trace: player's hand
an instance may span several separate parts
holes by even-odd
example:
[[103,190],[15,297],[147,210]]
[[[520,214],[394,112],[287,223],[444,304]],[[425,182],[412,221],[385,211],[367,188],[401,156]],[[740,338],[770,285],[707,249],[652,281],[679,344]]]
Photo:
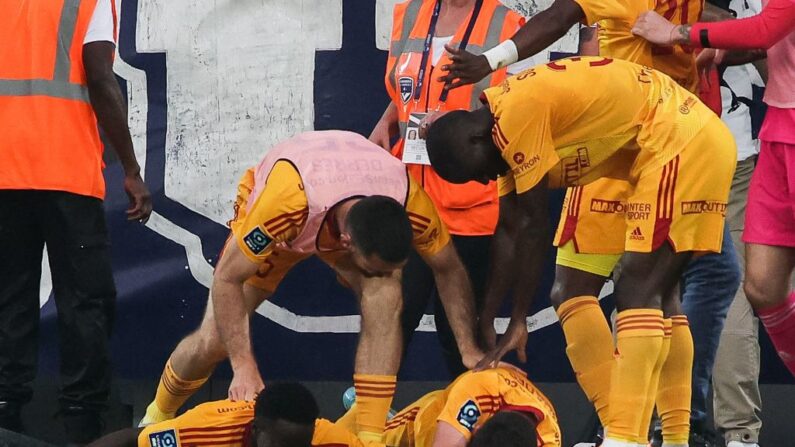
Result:
[[467,351],[462,351],[461,355],[462,357],[462,362],[467,369],[471,370],[476,368],[488,355],[478,348],[473,348]]
[[639,16],[632,29],[632,33],[643,38],[652,43],[660,45],[672,45],[676,43],[677,26],[672,23],[654,11],[647,11]]
[[499,341],[497,348],[497,360],[499,360],[512,350],[516,351],[518,362],[525,363],[527,359],[526,354],[526,348],[528,337],[527,324],[525,319],[516,319],[512,318],[507,328],[505,333]]
[[389,128],[388,124],[385,124],[379,121],[374,128],[369,137],[368,136],[369,141],[381,147],[387,151],[391,151],[390,137]]
[[248,401],[255,400],[260,391],[264,390],[264,383],[256,366],[252,367],[244,367],[234,371],[233,379],[229,387],[228,396],[231,401]]
[[444,76],[437,78],[438,81],[446,83],[445,89],[453,89],[465,85],[476,83],[484,78],[492,72],[491,68],[485,56],[481,55],[477,56],[462,49],[445,44],[445,48],[450,55],[451,63],[446,65],[442,66],[442,70],[449,72]]
[[146,223],[151,215],[152,209],[151,195],[139,172],[132,175],[126,175],[124,179],[124,189],[128,196],[130,202],[130,206],[126,211],[127,219],[131,221],[136,220],[142,223]]

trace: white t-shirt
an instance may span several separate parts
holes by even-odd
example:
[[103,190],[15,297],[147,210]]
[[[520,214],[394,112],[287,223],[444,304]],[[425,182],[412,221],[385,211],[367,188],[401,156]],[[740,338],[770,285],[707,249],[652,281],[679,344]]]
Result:
[[[753,92],[752,85],[763,85],[761,78],[752,63],[740,66],[733,66],[727,67],[722,77],[731,89],[721,86],[721,95],[723,111],[721,118],[731,131],[736,141],[738,152],[738,161],[744,160],[759,153],[759,141],[752,138],[752,125],[749,107],[742,103],[734,110],[730,112],[732,105],[732,90],[736,96],[752,99]],[[738,18],[750,17],[758,13],[761,9],[760,1],[732,0],[729,8],[736,12]]]
[[115,44],[115,38],[114,31],[115,27],[113,10],[114,6],[112,3],[115,0],[98,0],[83,42],[85,44],[100,41],[107,41]]
[[[444,37],[434,37],[432,40],[431,65],[434,66],[438,63],[445,51],[444,47],[452,41],[453,36],[448,36]],[[507,67],[507,74],[510,75],[516,74],[527,69],[544,62],[536,62],[535,58],[539,57],[537,54],[536,56],[515,62]]]

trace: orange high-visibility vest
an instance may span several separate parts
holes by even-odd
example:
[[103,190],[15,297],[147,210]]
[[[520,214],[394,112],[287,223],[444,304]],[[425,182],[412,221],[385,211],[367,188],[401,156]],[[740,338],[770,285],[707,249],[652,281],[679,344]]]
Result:
[[[398,157],[402,157],[405,133],[411,113],[441,110],[473,109],[481,106],[480,97],[482,91],[503,81],[506,76],[505,68],[494,73],[474,85],[463,86],[451,91],[443,105],[439,101],[444,84],[435,80],[446,73],[440,67],[451,62],[446,52],[434,68],[429,60],[419,100],[415,102],[413,97],[424,47],[436,0],[410,0],[395,6],[393,28],[385,81],[388,93],[398,110],[401,138],[391,152]],[[445,182],[430,166],[410,164],[408,170],[431,197],[441,216],[452,234],[473,236],[494,234],[498,215],[498,196],[495,182],[485,185],[475,182],[458,185]],[[466,48],[471,53],[480,54],[512,36],[524,22],[523,18],[496,0],[484,0]],[[462,20],[450,44],[457,47],[463,38],[471,16]]]
[[0,84],[0,189],[58,190],[104,199],[105,187],[102,172],[102,148],[95,115],[90,103],[83,61],[83,42],[98,0],[0,0]]

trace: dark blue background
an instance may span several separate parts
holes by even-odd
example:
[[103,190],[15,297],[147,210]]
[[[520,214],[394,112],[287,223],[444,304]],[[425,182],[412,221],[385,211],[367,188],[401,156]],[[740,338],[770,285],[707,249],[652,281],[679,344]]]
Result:
[[[113,340],[114,365],[119,376],[132,379],[152,379],[158,377],[169,354],[180,339],[198,326],[206,303],[207,290],[190,276],[183,247],[140,225],[128,223],[123,212],[128,201],[121,188],[121,171],[118,164],[110,164],[106,171],[108,190],[106,204],[116,282],[119,294],[117,317]],[[387,54],[374,48],[375,2],[344,0],[343,47],[338,51],[321,51],[316,54],[314,97],[316,129],[346,129],[368,135],[388,102],[382,81]],[[118,48],[125,63],[146,72],[148,101],[146,179],[153,194],[155,212],[201,237],[206,257],[214,262],[229,230],[167,198],[164,193],[165,151],[167,116],[165,54],[136,53],[135,43],[137,0],[124,0]],[[254,346],[266,379],[292,378],[302,380],[351,380],[356,334],[297,334],[258,316],[253,319]],[[355,301],[350,292],[338,285],[332,272],[317,260],[312,259],[296,267],[288,276],[272,300],[301,315],[343,315],[356,313]],[[557,324],[530,334],[527,368],[534,380],[545,382],[573,381],[560,328]],[[400,379],[415,380],[443,380],[447,378],[434,333],[419,333],[415,337]],[[42,365],[46,370],[57,371],[57,357],[53,304],[45,305]],[[791,380],[766,339],[762,362],[762,381],[783,382]],[[535,302],[535,311],[549,306],[548,294],[552,278],[554,257],[551,250],[544,283]],[[228,377],[230,369],[225,364],[218,372]],[[551,215],[557,216],[560,200],[556,201]]]

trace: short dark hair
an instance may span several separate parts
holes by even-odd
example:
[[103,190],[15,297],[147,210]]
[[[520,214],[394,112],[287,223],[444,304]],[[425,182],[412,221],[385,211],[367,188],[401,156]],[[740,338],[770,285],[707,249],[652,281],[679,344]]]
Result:
[[319,410],[316,400],[309,390],[302,384],[294,382],[269,384],[257,397],[255,405],[255,420],[281,420],[303,425],[309,425],[314,426],[315,421],[319,416]]
[[413,237],[411,225],[403,205],[389,197],[376,195],[363,198],[352,206],[346,218],[346,227],[349,232],[353,243],[365,256],[376,255],[382,260],[389,263],[400,263],[406,260],[409,254]]
[[433,123],[428,130],[426,141],[426,145],[432,167],[442,178],[447,179],[454,178],[456,174],[462,170],[458,157],[454,156],[456,151],[461,149],[456,142],[462,138],[462,129],[460,123],[464,121],[469,116],[469,112],[461,110],[457,110],[448,113],[442,116]]
[[536,418],[530,415],[513,411],[500,411],[484,423],[482,427],[476,431],[468,445],[470,447],[533,447],[537,445]]

